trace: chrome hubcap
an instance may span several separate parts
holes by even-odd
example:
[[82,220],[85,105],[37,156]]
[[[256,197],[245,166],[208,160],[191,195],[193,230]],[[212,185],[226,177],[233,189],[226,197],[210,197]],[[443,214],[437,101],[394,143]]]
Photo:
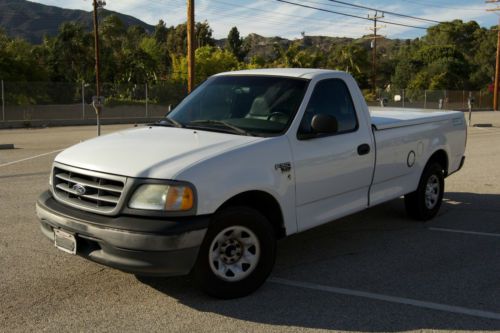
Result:
[[436,205],[438,201],[440,190],[440,185],[438,177],[436,175],[432,175],[428,180],[426,185],[425,196],[425,204],[428,209],[433,209]]
[[241,226],[232,226],[221,231],[214,239],[210,247],[209,258],[209,262],[213,273],[218,277],[226,281],[240,281],[249,275],[255,268],[258,263],[260,256],[260,244],[258,239],[254,233],[248,228]]

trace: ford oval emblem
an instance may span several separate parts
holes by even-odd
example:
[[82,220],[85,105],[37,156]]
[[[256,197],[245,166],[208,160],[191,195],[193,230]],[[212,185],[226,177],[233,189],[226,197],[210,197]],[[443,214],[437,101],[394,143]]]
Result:
[[80,184],[76,184],[72,186],[72,188],[76,193],[77,195],[81,195],[80,196],[85,194],[86,192],[86,188],[82,185]]

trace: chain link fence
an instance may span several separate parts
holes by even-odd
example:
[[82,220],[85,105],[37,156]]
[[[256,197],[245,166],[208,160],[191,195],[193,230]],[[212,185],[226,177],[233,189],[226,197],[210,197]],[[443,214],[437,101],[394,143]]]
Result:
[[471,103],[471,109],[474,111],[481,111],[492,110],[493,100],[493,94],[488,91],[449,90],[423,90],[401,89],[386,90],[378,91],[376,100],[366,102],[371,106],[379,106],[405,108],[432,109],[438,109],[464,111],[469,111],[469,100]]
[[[96,94],[95,84],[85,83],[26,82],[7,82],[1,81],[1,88],[0,92],[2,103],[1,108],[0,121],[6,122],[13,121],[22,121],[26,122],[44,120],[88,120],[97,118],[92,104],[93,98]],[[169,106],[178,104],[187,93],[186,83],[178,81],[161,81],[154,84],[125,84],[101,83],[101,96],[105,97],[104,105],[101,116],[102,119],[152,119],[162,117],[168,112]]]
[[[7,82],[1,81],[1,92],[2,108],[0,116],[1,122],[18,121],[24,122],[53,120],[64,121],[92,120],[96,118],[95,110],[92,106],[92,99],[96,94],[95,84],[85,83],[27,82]],[[101,95],[105,97],[104,107],[102,111],[102,119],[153,119],[162,117],[169,111],[169,106],[178,104],[187,93],[186,83],[182,81],[170,80],[149,84],[126,84],[102,83]],[[487,91],[425,90],[412,90],[408,89],[400,90],[392,89],[378,91],[376,100],[367,102],[371,106],[429,109],[468,110],[468,100],[472,101],[472,110],[492,110],[493,94]]]

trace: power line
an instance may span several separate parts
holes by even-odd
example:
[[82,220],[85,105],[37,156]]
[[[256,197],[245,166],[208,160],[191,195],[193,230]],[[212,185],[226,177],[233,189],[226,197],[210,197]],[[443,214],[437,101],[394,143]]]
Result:
[[[293,5],[302,7],[321,11],[351,17],[366,20],[372,20],[369,18],[356,15],[339,12],[326,9],[297,3],[292,2],[284,0],[276,0],[276,1]],[[411,28],[427,30],[427,28],[400,23],[379,20],[379,23],[380,22],[393,25],[402,26]]]
[[[403,1],[414,4],[427,7],[432,7],[448,9],[465,9],[462,7],[458,7],[443,5],[439,5],[431,2],[427,2],[411,0],[403,0]],[[484,11],[484,8],[467,8],[467,10],[480,11]]]
[[[281,13],[270,13],[268,9],[257,8],[246,6],[238,5],[237,8],[245,8],[254,11],[264,12],[266,15],[270,15],[271,17],[267,17],[267,19],[273,19],[278,17],[273,18],[272,15],[278,15],[284,17],[289,17],[301,20],[315,22],[319,22],[332,23],[331,20],[325,20],[305,17],[297,15]],[[233,7],[236,5],[233,3],[228,3],[223,1],[217,0],[211,0],[214,2],[222,4],[228,6]],[[255,14],[249,13],[245,15],[240,15],[243,13],[239,13],[238,17],[255,17]],[[234,13],[229,13],[225,16],[234,16]],[[363,25],[361,24],[357,24],[349,23],[349,25]],[[219,9],[222,7],[215,7],[215,9]],[[274,21],[280,23],[282,21]],[[210,10],[213,6],[211,4]],[[218,12],[218,16],[221,16]],[[261,18],[259,16],[259,21]]]
[[[211,22],[231,22],[232,19],[236,21],[240,18],[246,20],[250,19],[255,19],[257,11],[264,13],[258,17],[259,22],[272,28],[277,24],[283,24],[283,19],[290,18],[306,22],[314,22],[313,28],[318,28],[325,25],[325,23],[329,24],[336,23],[343,27],[350,26],[363,26],[362,23],[338,21],[334,22],[330,19],[316,19],[278,12],[270,12],[269,9],[257,8],[250,6],[242,6],[218,0],[208,1],[210,5],[206,9],[203,14],[198,14],[201,20],[202,17],[207,19]],[[342,34],[331,33],[332,36],[356,38],[358,37],[354,34]],[[152,4],[163,4],[169,8],[169,5],[158,0],[146,0]],[[228,7],[240,9],[244,8],[249,10],[235,13]],[[266,1],[258,0],[257,3],[268,4],[270,3]],[[297,27],[297,35],[303,28]],[[171,4],[171,8],[179,6]],[[205,3],[203,0],[198,3]],[[150,4],[149,8],[154,9]],[[235,26],[238,22],[234,22]],[[323,25],[319,22],[324,22]]]
[[[259,21],[265,21],[271,24],[278,24],[283,22],[279,20],[283,17],[291,17],[299,20],[315,22],[321,21],[327,23],[331,23],[331,20],[320,20],[303,17],[296,15],[281,13],[270,13],[268,9],[257,8],[229,3],[215,0],[210,2],[210,5],[204,13],[198,13],[199,16],[202,16],[208,19],[211,16],[206,13],[212,14],[218,19],[215,21],[222,21],[219,19],[228,17],[233,18],[243,18],[241,19],[255,18],[255,13],[250,12],[258,11],[266,14],[263,16],[259,16]],[[169,5],[160,1],[148,0],[150,2],[163,5],[170,9],[177,8],[179,7],[176,5]],[[234,13],[229,11],[228,7],[240,9],[243,8],[250,10],[248,12]],[[222,5],[225,7],[218,6],[217,3]],[[222,10],[228,13],[221,13]],[[199,1],[199,3],[203,3],[205,1]],[[213,4],[214,1],[217,4]],[[211,18],[210,21],[214,21]]]
[[343,1],[333,0],[328,0],[328,1],[341,4],[348,5],[353,7],[365,9],[382,12],[385,14],[388,14],[396,16],[408,18],[416,20],[425,21],[433,23],[442,23],[442,22],[435,20],[422,18],[404,14],[394,12],[365,6],[362,5],[352,4]]

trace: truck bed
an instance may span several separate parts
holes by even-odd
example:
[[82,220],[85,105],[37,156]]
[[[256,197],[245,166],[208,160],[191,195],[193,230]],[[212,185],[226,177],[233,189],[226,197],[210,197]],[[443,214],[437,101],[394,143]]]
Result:
[[[369,107],[372,123],[377,130],[382,130],[407,126],[411,126],[421,124],[457,118],[462,119],[462,113],[457,111],[444,111],[420,109],[387,108],[375,107]],[[460,118],[456,116],[460,114]]]

